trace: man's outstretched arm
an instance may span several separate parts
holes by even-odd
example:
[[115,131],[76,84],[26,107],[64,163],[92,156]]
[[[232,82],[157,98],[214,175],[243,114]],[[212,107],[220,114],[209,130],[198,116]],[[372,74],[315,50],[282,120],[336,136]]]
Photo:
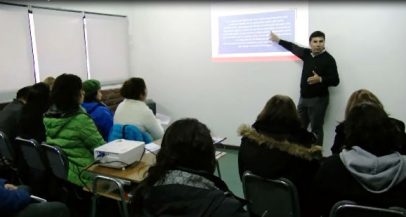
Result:
[[291,52],[298,57],[302,59],[304,59],[303,58],[306,48],[301,47],[291,42],[280,39],[276,34],[271,31],[269,36],[269,40],[278,44]]

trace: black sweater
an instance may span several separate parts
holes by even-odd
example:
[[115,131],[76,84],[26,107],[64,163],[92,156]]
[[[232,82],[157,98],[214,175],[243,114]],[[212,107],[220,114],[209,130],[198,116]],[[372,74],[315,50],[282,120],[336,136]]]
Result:
[[[279,43],[281,46],[290,51],[295,55],[300,58],[303,62],[303,66],[300,85],[301,89],[300,93],[302,98],[323,97],[328,96],[328,86],[337,86],[339,83],[339,78],[337,70],[337,66],[334,58],[326,51],[314,57],[311,54],[311,50],[307,48],[300,47],[290,42],[284,40],[280,40]],[[317,84],[309,85],[307,82],[308,77],[314,76],[313,75],[312,71],[315,71],[318,75],[322,77],[322,82]]]

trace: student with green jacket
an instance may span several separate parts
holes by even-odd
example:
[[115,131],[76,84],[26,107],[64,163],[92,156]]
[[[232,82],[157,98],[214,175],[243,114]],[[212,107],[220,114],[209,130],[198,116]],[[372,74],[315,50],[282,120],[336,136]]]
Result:
[[82,81],[78,76],[71,74],[62,74],[56,78],[51,94],[51,107],[46,113],[44,119],[44,123],[46,130],[46,144],[60,147],[66,153],[69,162],[68,181],[80,186],[82,186],[88,181],[89,177],[85,175],[80,178],[81,170],[90,164],[94,161],[93,153],[93,149],[105,143],[96,126],[91,118],[80,106],[83,101],[84,93],[82,89]]

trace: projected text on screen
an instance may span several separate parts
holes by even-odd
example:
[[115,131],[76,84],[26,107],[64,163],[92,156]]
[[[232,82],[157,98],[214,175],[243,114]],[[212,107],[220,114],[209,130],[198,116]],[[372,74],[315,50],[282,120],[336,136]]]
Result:
[[269,34],[271,30],[283,39],[297,43],[302,45],[306,43],[306,39],[308,35],[307,10],[303,13],[303,7],[280,9],[282,8],[274,9],[270,8],[265,10],[262,6],[261,9],[234,6],[234,9],[228,7],[223,10],[222,7],[217,5],[212,7],[212,57],[214,61],[265,61],[288,60],[296,60],[297,58],[279,46],[269,41]]
[[283,51],[280,47],[272,46],[267,40],[270,29],[275,32],[284,37],[285,39],[290,40],[294,39],[294,12],[292,9],[291,11],[271,12],[266,13],[245,15],[229,16],[224,16],[219,18],[219,54],[242,53],[251,53],[266,52]]

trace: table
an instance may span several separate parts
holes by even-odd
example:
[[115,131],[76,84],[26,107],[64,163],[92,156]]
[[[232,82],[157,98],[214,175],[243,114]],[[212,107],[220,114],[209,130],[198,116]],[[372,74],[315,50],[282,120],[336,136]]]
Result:
[[[122,169],[111,168],[103,166],[97,164],[89,166],[86,170],[92,173],[120,179],[126,180],[133,183],[139,183],[145,178],[149,168],[156,163],[156,157],[153,153],[146,151],[142,158],[139,162],[133,164]],[[220,169],[218,160],[226,154],[226,152],[216,151],[215,158],[216,156],[216,166],[220,179],[221,177]],[[160,145],[162,140],[153,141],[155,144]]]
[[[120,179],[126,180],[133,183],[138,183],[142,181],[145,177],[149,168],[155,163],[155,155],[147,151],[142,158],[140,162],[135,163],[123,169],[119,169],[107,167],[99,165],[92,165],[85,169],[92,173]],[[216,167],[220,178],[221,176],[219,164],[217,160],[226,155],[226,152],[216,151]]]
[[[87,167],[86,170],[96,175],[92,188],[86,187],[85,186],[84,190],[90,190],[94,195],[92,201],[92,211],[91,216],[94,217],[96,216],[96,205],[97,195],[99,195],[113,199],[118,201],[120,210],[120,214],[124,217],[128,217],[128,212],[126,204],[129,200],[130,195],[123,193],[123,186],[120,181],[124,180],[128,182],[129,184],[134,183],[138,183],[142,181],[146,177],[148,170],[151,166],[155,164],[156,160],[156,154],[146,150],[140,161],[121,169],[112,168],[103,166],[97,164],[93,164]],[[102,191],[100,192],[96,189],[99,189],[99,185],[104,183],[98,183],[97,180],[101,180],[108,181],[116,186],[120,190],[118,195],[117,193]],[[216,161],[216,166],[219,177],[221,178],[220,168],[217,160],[226,155],[226,152],[216,151],[215,155]],[[152,142],[158,145],[162,144],[160,140]]]

